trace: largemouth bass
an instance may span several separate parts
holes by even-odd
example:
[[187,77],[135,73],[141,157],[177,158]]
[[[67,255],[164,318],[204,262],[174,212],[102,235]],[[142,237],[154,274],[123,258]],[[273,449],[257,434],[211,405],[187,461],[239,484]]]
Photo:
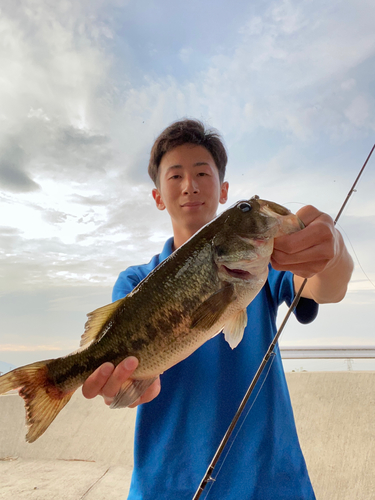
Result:
[[202,228],[156,268],[126,297],[96,310],[89,314],[79,350],[64,357],[37,362],[16,369],[0,377],[0,394],[19,388],[19,394],[25,399],[27,432],[26,440],[31,443],[42,435],[61,410],[69,401],[73,393],[103,362],[110,361],[116,366],[127,356],[136,356],[140,363],[129,380],[124,384],[112,403],[113,408],[131,405],[149,387],[158,375],[187,357],[208,340],[222,331],[231,347],[236,347],[241,340],[247,321],[246,308],[265,284],[268,274],[268,267],[275,237],[300,230],[303,226],[300,220],[281,205],[256,198],[238,202]]

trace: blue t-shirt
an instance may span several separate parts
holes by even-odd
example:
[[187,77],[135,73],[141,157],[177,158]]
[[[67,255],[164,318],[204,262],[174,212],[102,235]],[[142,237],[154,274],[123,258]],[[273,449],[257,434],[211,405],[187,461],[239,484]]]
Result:
[[[278,306],[285,301],[289,306],[294,296],[292,273],[274,271],[270,265],[269,280],[247,309],[248,322],[242,342],[232,351],[221,333],[208,341],[190,356],[161,375],[161,394],[151,402],[138,407],[135,435],[134,468],[128,500],[191,500],[197,489],[276,332],[275,322]],[[315,498],[297,436],[291,404],[280,355],[278,349],[268,364],[244,412],[251,408],[246,418],[241,418],[213,474],[215,481],[207,486],[201,498],[211,500],[311,500]],[[161,254],[153,257],[149,264],[131,267],[120,274],[113,291],[113,301],[124,297],[162,261],[172,253],[173,237],[167,241]],[[315,318],[318,306],[311,300],[304,303],[303,323]]]

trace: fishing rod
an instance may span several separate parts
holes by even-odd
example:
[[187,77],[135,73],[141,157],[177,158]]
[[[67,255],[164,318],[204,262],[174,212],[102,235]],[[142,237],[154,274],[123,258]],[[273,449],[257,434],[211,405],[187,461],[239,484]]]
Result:
[[[218,448],[192,500],[198,500],[209,482],[214,480],[212,474],[227,443],[249,399],[275,348],[279,338],[291,314],[298,303],[304,288],[307,282],[307,278],[305,278],[296,294],[294,299],[286,314],[284,319],[278,330],[263,359],[249,387]],[[334,221],[334,225],[336,225],[353,192],[375,148],[375,143],[368,156],[359,173],[348,194]]]

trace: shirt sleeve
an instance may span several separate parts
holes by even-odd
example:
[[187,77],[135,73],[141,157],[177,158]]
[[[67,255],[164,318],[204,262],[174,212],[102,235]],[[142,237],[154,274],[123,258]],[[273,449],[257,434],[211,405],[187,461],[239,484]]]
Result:
[[[288,271],[284,272],[274,271],[270,265],[269,279],[271,294],[275,305],[278,306],[283,302],[285,302],[289,308],[294,298],[295,294],[293,279],[293,274]],[[311,323],[318,316],[319,306],[314,300],[302,297],[301,297],[294,311],[296,318],[300,323],[305,324]]]
[[139,283],[141,279],[135,272],[135,271],[130,268],[122,272],[121,272],[114,286],[112,294],[112,300],[113,302],[122,298],[129,294]]
[[295,315],[298,321],[303,324],[308,324],[315,320],[318,314],[319,310],[319,305],[313,300],[305,297],[301,297],[296,307],[295,311]]

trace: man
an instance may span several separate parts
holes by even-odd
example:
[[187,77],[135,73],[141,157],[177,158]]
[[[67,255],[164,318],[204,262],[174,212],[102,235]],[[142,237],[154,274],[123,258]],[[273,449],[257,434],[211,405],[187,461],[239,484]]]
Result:
[[[278,305],[284,301],[290,304],[296,290],[306,276],[308,281],[296,313],[297,319],[307,323],[316,317],[318,303],[337,302],[344,297],[353,265],[339,232],[335,229],[332,218],[308,205],[297,213],[307,228],[299,232],[276,239],[268,281],[248,308],[248,322],[242,342],[232,352],[220,334],[207,342],[189,357],[166,372],[158,379],[133,406],[148,402],[138,408],[135,442],[135,464],[129,496],[129,500],[191,500],[251,380],[276,332],[275,322]],[[222,500],[313,500],[314,496],[296,433],[292,410],[279,352],[260,383],[261,389],[252,402],[252,406],[210,491],[208,498]],[[224,181],[227,158],[224,146],[216,133],[206,131],[201,123],[193,120],[183,120],[168,127],[156,140],[150,155],[149,172],[155,184],[152,192],[157,208],[168,211],[172,221],[173,237],[167,241],[161,254],[154,257],[148,265],[132,267],[121,273],[114,288],[113,301],[125,296],[154,268],[214,217],[219,204],[227,201],[229,183]],[[101,366],[84,384],[83,393],[88,398],[101,394],[108,405],[139,362],[131,356],[115,368],[109,362]]]

